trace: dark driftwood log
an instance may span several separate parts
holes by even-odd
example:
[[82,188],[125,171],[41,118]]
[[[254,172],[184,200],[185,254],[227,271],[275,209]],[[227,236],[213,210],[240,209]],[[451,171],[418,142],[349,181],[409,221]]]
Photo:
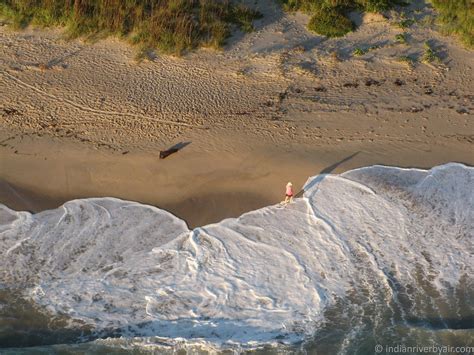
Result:
[[173,148],[170,149],[162,151],[160,151],[159,159],[164,159],[170,155],[175,153],[178,152],[179,149]]
[[168,157],[168,156],[177,152],[185,147],[191,143],[192,142],[182,142],[178,143],[166,150],[160,151],[159,159],[164,159]]

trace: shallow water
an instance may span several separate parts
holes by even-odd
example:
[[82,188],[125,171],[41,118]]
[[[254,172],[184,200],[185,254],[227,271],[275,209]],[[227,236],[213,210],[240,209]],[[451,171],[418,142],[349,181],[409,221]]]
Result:
[[[443,314],[427,312],[424,301],[417,305],[408,300],[409,296],[401,290],[398,297],[403,304],[402,308],[399,301],[389,300],[387,305],[382,305],[388,296],[380,294],[380,299],[368,299],[369,290],[360,290],[345,300],[341,300],[325,312],[325,319],[316,332],[304,343],[291,346],[283,346],[258,349],[249,352],[260,354],[271,354],[285,352],[293,352],[313,354],[373,354],[376,345],[391,346],[447,346],[458,347],[474,346],[474,322],[472,301],[474,297],[472,287],[461,282],[455,291],[457,301],[446,306],[446,300],[432,300],[429,307],[443,308]],[[185,349],[179,351],[176,347],[168,348],[166,340],[154,339],[121,339],[112,337],[105,340],[91,340],[95,337],[90,331],[70,330],[62,328],[65,324],[58,319],[46,317],[26,301],[7,299],[7,293],[3,290],[1,297],[3,307],[1,313],[2,321],[0,339],[3,348],[1,354],[48,354],[52,352],[60,354],[83,354],[84,352],[98,354],[148,354],[155,351],[162,353],[209,353],[210,349],[206,348],[181,346]],[[414,315],[406,316],[410,309],[419,308],[421,309]],[[469,288],[469,293],[462,291]],[[9,297],[16,297],[10,293]]]
[[372,354],[380,343],[383,353],[390,353],[388,346],[474,346],[474,281],[472,269],[474,250],[474,169],[458,164],[450,164],[427,171],[380,167],[357,169],[338,176],[319,176],[308,179],[305,197],[286,207],[273,206],[190,231],[183,221],[159,209],[116,199],[95,199],[71,201],[58,209],[33,215],[4,208],[0,211],[0,283],[0,344],[3,353],[117,353],[247,351],[262,353],[294,352],[316,354]]

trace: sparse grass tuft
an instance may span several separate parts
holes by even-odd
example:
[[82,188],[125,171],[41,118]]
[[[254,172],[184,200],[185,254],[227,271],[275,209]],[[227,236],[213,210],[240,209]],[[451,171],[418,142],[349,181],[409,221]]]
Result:
[[342,60],[342,59],[337,51],[332,51],[330,55],[330,59],[331,58],[333,62],[341,62]]
[[395,41],[398,43],[402,44],[406,44],[407,42],[407,35],[408,37],[407,33],[400,33],[402,34],[397,34],[395,37]]
[[356,2],[360,6],[366,11],[369,12],[380,12],[388,10],[394,6],[395,5],[399,5],[400,3],[399,1],[387,0],[360,0]]
[[441,58],[439,56],[436,52],[434,48],[432,47],[428,41],[427,40],[424,44],[424,49],[425,47],[424,53],[422,57],[422,62],[427,63],[437,62],[439,63],[441,62]]
[[29,25],[44,26],[65,26],[70,37],[84,36],[88,38],[94,38],[99,36],[116,35],[129,39],[133,43],[139,45],[141,55],[146,54],[150,48],[156,48],[163,52],[177,54],[195,48],[205,46],[218,48],[222,46],[230,34],[233,25],[248,33],[253,30],[252,20],[261,17],[259,13],[239,3],[228,0],[130,0],[124,1],[114,0],[0,0],[0,16],[8,19],[14,27],[21,28]]
[[355,56],[361,56],[371,51],[377,50],[381,48],[383,48],[379,45],[373,45],[369,47],[364,49],[365,48],[355,47],[352,53]]
[[416,59],[409,56],[402,56],[398,58],[398,61],[407,65],[411,68],[413,68],[414,67],[416,63]]
[[367,53],[367,51],[361,48],[355,48],[353,51],[353,55],[357,56],[361,56]]
[[431,28],[435,23],[435,16],[431,15],[427,15],[422,18],[422,19],[418,21],[419,24],[424,27]]
[[405,29],[411,27],[414,23],[415,21],[412,19],[402,19],[401,21],[397,23],[398,27]]
[[256,19],[260,19],[263,15],[260,13],[247,7],[242,4],[238,4],[233,6],[230,13],[230,17],[228,17],[228,21],[235,24],[239,26],[241,30],[248,33],[254,31],[253,22]]

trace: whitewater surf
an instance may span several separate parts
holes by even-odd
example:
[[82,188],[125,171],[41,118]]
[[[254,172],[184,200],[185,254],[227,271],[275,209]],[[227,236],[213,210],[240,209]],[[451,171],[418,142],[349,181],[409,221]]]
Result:
[[303,197],[284,208],[271,206],[213,224],[189,230],[185,222],[158,208],[112,198],[98,198],[71,201],[56,209],[35,214],[14,211],[0,204],[0,292],[0,315],[4,316],[0,329],[0,340],[26,332],[34,335],[36,327],[11,322],[5,316],[23,318],[12,310],[20,300],[48,322],[40,329],[46,336],[35,342],[21,340],[0,342],[6,352],[28,346],[40,349],[105,349],[174,350],[180,348],[234,350],[265,348],[287,350],[303,349],[314,353],[371,354],[377,344],[394,344],[403,340],[405,345],[418,344],[472,345],[474,341],[474,168],[452,163],[427,170],[375,166],[353,170],[339,175],[320,175],[308,179]]

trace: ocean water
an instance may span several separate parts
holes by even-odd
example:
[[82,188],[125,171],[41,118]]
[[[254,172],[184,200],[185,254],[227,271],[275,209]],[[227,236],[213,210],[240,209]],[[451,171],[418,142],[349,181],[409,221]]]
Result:
[[240,217],[189,230],[184,221],[158,208],[112,198],[73,200],[56,209],[35,214],[13,211],[0,204],[0,354],[27,354],[224,353],[247,352],[263,353],[354,354],[392,353],[396,350],[425,346],[448,353],[469,353],[474,347],[474,168],[452,163],[427,170],[375,166],[353,170],[340,175],[320,175],[307,179],[304,197],[285,207],[275,205],[244,214]]

